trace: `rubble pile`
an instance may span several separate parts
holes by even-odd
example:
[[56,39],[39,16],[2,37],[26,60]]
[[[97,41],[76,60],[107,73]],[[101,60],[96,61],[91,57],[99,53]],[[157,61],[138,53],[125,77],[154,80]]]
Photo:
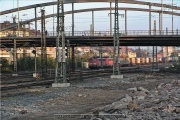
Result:
[[149,91],[146,89],[142,87],[137,87],[126,89],[131,92],[128,94],[123,98],[116,102],[112,103],[112,104],[97,108],[93,110],[93,117],[91,117],[91,120],[112,120],[110,119],[117,120],[128,120],[145,119],[166,120],[179,120],[180,118],[180,80],[175,80],[170,83],[163,83],[157,86],[156,85],[154,90]]

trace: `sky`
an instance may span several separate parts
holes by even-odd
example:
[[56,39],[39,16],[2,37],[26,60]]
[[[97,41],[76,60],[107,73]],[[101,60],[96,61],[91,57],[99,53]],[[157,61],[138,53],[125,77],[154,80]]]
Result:
[[[134,11],[127,11],[127,29],[130,30],[148,30],[149,28],[149,19],[148,21],[149,14],[148,12]],[[97,31],[110,31],[110,19],[109,15],[110,11],[95,11],[94,14],[94,30]],[[92,23],[92,12],[86,12],[82,13],[75,13],[75,31],[88,31],[90,30],[90,26]],[[99,3],[95,2],[97,3],[75,3],[74,6],[74,10],[90,8],[110,7],[109,3]],[[17,2],[18,4],[18,0],[0,0],[0,11],[16,8],[18,7]],[[55,1],[56,0],[19,0],[19,7],[36,4]],[[19,12],[20,16],[20,21],[22,20],[23,21],[29,19],[34,18],[34,9],[30,9],[28,10],[24,10]],[[163,15],[163,27],[164,31],[167,27],[169,31],[172,27],[172,16],[170,15]],[[70,15],[65,15],[65,31],[71,31],[72,27],[72,15],[68,14]],[[7,15],[2,15],[0,19],[0,23],[7,20],[12,22],[12,17],[16,15],[17,16],[18,16],[18,12],[13,12],[15,13],[5,14]],[[131,4],[127,4],[119,3],[118,6],[121,7],[143,8],[149,9],[149,6]],[[49,31],[53,31],[53,18],[48,18],[50,19],[46,19],[46,29]],[[172,6],[172,0],[140,0],[139,1],[153,2],[157,3],[161,3],[161,1],[165,4],[171,4]],[[180,16],[174,16],[174,30],[179,29],[180,31]],[[125,29],[125,18],[123,18],[119,17],[119,29],[120,31]],[[45,11],[46,16],[48,14],[52,14],[53,12],[53,6],[48,6],[44,7]],[[151,27],[153,30],[153,22],[154,20],[159,21],[159,14],[157,13],[152,13],[152,23]],[[64,7],[64,11],[71,11],[72,7],[71,4],[65,4]],[[180,0],[173,0],[174,5],[180,6]],[[37,16],[41,16],[40,10],[43,8],[37,8]],[[56,28],[56,23],[57,19],[55,17],[54,19],[54,28]],[[38,29],[41,29],[41,25],[39,20],[38,23]],[[57,6],[55,4],[54,7],[54,13],[56,13]],[[33,21],[31,27],[33,30],[35,25]],[[119,14],[125,14],[125,12],[123,11],[119,11]],[[159,9],[161,8],[157,8],[153,7],[152,9]],[[180,11],[174,10],[175,11],[179,13],[180,13]],[[158,30],[158,23],[157,21],[157,27],[156,27]],[[112,7],[114,7],[114,4],[112,4]],[[112,25],[114,25],[113,22]]]

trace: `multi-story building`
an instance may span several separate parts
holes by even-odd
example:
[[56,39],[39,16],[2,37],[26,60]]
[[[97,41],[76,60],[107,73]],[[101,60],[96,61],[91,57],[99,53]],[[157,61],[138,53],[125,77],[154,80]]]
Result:
[[163,55],[164,57],[171,56],[172,53],[175,52],[175,47],[171,46],[166,47],[165,45],[163,48]]
[[[11,28],[0,32],[0,37],[17,37],[15,36],[24,37],[35,36],[36,34],[36,30],[32,29],[30,29],[30,25],[29,23],[27,28],[25,25],[20,25],[18,29],[18,27]],[[6,48],[6,46],[3,46],[0,50],[0,58],[4,58],[8,59],[9,63],[10,61],[10,64],[13,59],[13,51],[12,53],[13,48]],[[34,53],[33,55],[32,50],[34,50],[34,48],[32,47],[28,47],[24,46],[24,47],[25,48],[21,47],[17,49],[17,58],[21,58],[25,55],[24,54],[27,56],[34,57]],[[2,23],[0,23],[0,28],[3,29],[9,27],[13,25],[17,25],[19,23],[13,22],[15,23],[10,23],[10,21],[5,21]],[[56,53],[54,48],[48,48],[47,46],[47,57],[54,57],[54,59],[56,55],[54,54]],[[37,49],[37,56],[40,56],[41,52],[41,48],[37,48],[36,51]],[[41,36],[41,33],[39,29],[37,32],[37,36]]]

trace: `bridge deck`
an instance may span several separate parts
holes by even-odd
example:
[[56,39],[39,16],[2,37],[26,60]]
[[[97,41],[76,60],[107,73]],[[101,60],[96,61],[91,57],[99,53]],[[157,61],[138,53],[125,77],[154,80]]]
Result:
[[[123,46],[180,46],[180,35],[150,35],[152,36],[148,35],[141,36],[135,35],[137,36],[120,36],[120,45]],[[70,41],[70,46],[113,46],[113,36],[66,36],[65,39]],[[29,46],[33,46],[34,43],[35,45],[40,47],[41,45],[41,37],[2,37],[1,40],[1,44],[2,44],[7,47],[13,47],[13,42],[15,39],[17,43],[17,47],[21,47],[22,46],[26,43],[26,45],[28,41],[29,45]],[[47,47],[55,47],[56,45],[56,36],[47,36],[46,39],[47,43]],[[60,39],[61,41],[61,38]]]

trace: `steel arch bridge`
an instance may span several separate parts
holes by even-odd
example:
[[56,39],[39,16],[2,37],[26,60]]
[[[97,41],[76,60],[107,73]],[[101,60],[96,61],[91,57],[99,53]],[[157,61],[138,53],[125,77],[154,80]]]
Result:
[[[162,7],[162,6],[166,8],[177,10],[180,10],[180,7],[176,6],[175,6],[164,4],[149,2],[138,1],[132,0],[118,0],[119,3],[123,3],[134,4],[145,5],[157,7]],[[114,0],[65,0],[64,3],[64,4],[75,3],[86,3],[90,2],[88,3],[93,2],[114,2]],[[33,8],[47,6],[56,5],[57,3],[57,1],[53,2],[49,2],[40,4],[31,5],[22,7],[19,8],[20,12],[21,10],[25,10]],[[0,15],[2,15],[18,11],[18,8],[14,8],[14,9],[7,10],[0,12]]]

